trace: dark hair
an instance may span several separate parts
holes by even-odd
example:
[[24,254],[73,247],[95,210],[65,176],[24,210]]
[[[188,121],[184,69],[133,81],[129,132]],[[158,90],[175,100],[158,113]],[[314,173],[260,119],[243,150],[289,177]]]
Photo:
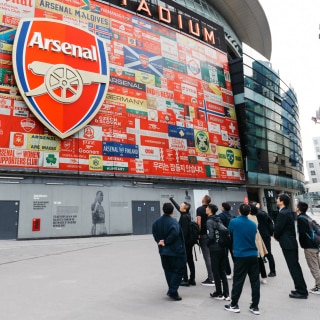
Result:
[[302,202],[300,201],[297,205],[298,209],[303,213],[306,213],[308,209],[308,204],[304,202]]
[[278,197],[281,202],[283,202],[283,203],[286,207],[289,206],[290,202],[290,199],[288,195],[286,194],[282,194],[284,193],[280,194],[279,193]]
[[251,203],[250,206],[250,211],[252,215],[256,215],[258,211],[258,210],[255,204]]
[[242,204],[239,206],[239,210],[242,216],[248,216],[249,212],[250,214],[251,208],[249,205],[246,204]]
[[218,210],[218,207],[216,205],[212,204],[208,204],[208,207],[211,211],[214,216]]
[[211,201],[211,197],[209,195],[205,195],[203,198],[203,199],[206,205],[207,204],[208,205]]
[[171,203],[164,203],[163,206],[163,211],[165,215],[171,215],[173,213],[174,207]]
[[190,203],[186,202],[183,202],[185,206],[186,212],[188,213],[191,207]]
[[222,203],[222,207],[223,207],[225,211],[230,211],[231,207],[229,203],[225,202]]

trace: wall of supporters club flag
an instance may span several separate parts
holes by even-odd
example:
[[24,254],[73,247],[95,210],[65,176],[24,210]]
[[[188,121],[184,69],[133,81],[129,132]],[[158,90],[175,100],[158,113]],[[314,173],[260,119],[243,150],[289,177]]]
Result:
[[[101,2],[28,0],[24,1],[6,1],[1,4],[0,58],[0,170],[11,170],[84,175],[97,174],[109,176],[118,175],[180,179],[192,179],[213,181],[244,182],[243,164],[226,52],[214,46],[137,14]],[[110,77],[108,92],[100,109],[92,120],[72,136],[62,139],[55,135],[39,121],[23,100],[16,84],[12,66],[12,50],[17,26],[21,18],[42,18],[59,20],[93,32],[106,43],[109,57]]]

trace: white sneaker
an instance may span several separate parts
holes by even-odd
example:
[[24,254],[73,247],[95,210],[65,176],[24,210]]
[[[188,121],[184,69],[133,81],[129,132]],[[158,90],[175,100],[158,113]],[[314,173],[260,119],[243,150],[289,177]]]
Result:
[[238,305],[232,306],[230,303],[229,305],[225,305],[224,309],[227,311],[230,311],[235,313],[239,313],[240,311],[240,309]]
[[260,312],[258,307],[254,307],[250,306],[249,308],[250,312],[251,312],[256,315],[260,315]]
[[232,301],[231,300],[230,296],[226,297],[225,296],[224,300],[228,301]]
[[262,284],[267,284],[267,279],[266,278],[262,278],[261,281]]

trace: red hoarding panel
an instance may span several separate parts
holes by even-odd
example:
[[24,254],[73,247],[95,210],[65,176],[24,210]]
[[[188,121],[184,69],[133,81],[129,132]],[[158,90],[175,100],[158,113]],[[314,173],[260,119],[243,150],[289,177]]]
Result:
[[[82,174],[118,174],[163,177],[173,179],[196,179],[224,182],[244,182],[243,168],[222,167],[219,162],[226,164],[230,154],[229,150],[240,149],[240,141],[235,113],[227,55],[211,46],[161,25],[117,8],[99,2],[91,1],[89,8],[80,0],[60,1],[60,7],[56,6],[57,1],[50,0],[45,2],[36,1],[29,14],[35,17],[52,18],[80,26],[99,36],[106,43],[110,64],[110,80],[108,93],[99,111],[88,125],[72,136],[61,140],[52,134],[36,119],[20,97],[10,70],[11,55],[13,39],[8,37],[9,47],[4,32],[0,53],[7,58],[0,61],[0,167],[13,168],[31,168],[42,171],[78,172]],[[24,12],[21,4],[17,6],[16,14],[2,15],[1,26],[14,37],[14,31]],[[32,64],[33,57],[29,54],[28,59]],[[28,155],[30,160],[22,160]],[[9,1],[3,6],[10,6]]]

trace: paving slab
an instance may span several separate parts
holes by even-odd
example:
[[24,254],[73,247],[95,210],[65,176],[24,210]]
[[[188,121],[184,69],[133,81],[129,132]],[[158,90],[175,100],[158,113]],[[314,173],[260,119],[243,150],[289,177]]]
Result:
[[[166,295],[167,288],[156,245],[151,235],[128,236],[18,241],[0,241],[0,281],[2,289],[0,293],[0,306],[1,318],[5,320],[68,320],[66,319],[91,320],[110,319],[114,320],[175,319],[246,319],[257,316],[250,313],[248,309],[251,298],[250,286],[247,278],[239,303],[241,311],[238,315],[224,310],[225,301],[220,301],[210,298],[209,294],[215,287],[206,287],[199,284],[207,277],[202,255],[197,250],[196,273],[197,286],[179,288],[183,301],[170,301]],[[268,283],[261,286],[260,319],[283,319],[298,320],[310,318],[319,319],[319,309],[320,295],[310,294],[307,300],[289,299],[288,294],[294,287],[278,243],[272,240],[272,248],[276,263],[277,277],[268,278]],[[309,289],[315,284],[306,264],[302,249],[300,252],[300,261]],[[233,280],[229,280],[230,288]],[[269,268],[267,263],[267,273]]]

